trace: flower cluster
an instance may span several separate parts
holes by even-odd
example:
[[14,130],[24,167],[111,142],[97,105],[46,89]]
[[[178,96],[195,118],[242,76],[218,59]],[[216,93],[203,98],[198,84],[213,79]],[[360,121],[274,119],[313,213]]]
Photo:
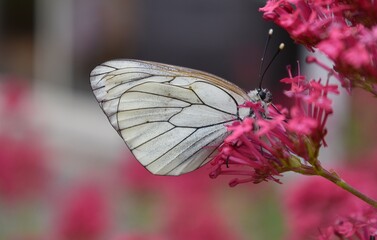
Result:
[[232,132],[225,140],[218,154],[212,162],[216,167],[210,175],[213,179],[219,175],[239,175],[245,178],[231,180],[231,187],[244,182],[258,183],[262,181],[272,180],[279,183],[278,177],[284,172],[293,171],[309,175],[314,175],[322,169],[317,159],[318,153],[321,146],[326,144],[324,138],[327,132],[326,125],[328,117],[332,112],[331,101],[328,97],[328,93],[338,94],[337,85],[330,85],[327,80],[323,85],[320,81],[312,80],[308,81],[302,76],[292,76],[290,68],[288,67],[289,77],[281,80],[283,83],[290,84],[292,88],[284,93],[294,101],[294,105],[290,110],[284,109],[277,110],[273,105],[266,109],[260,103],[246,102],[242,107],[251,108],[255,114],[254,118],[246,118],[241,122],[236,122],[227,128]]
[[329,37],[320,42],[317,47],[329,57],[334,63],[334,70],[341,73],[341,80],[351,80],[351,86],[363,88],[377,96],[377,70],[376,66],[377,62],[377,25],[371,29],[368,29],[361,25],[359,25],[353,28],[341,26],[336,26],[332,27]]
[[375,1],[371,0],[317,0],[313,1],[301,0],[269,0],[266,5],[261,10],[265,19],[274,21],[278,25],[285,29],[296,42],[305,46],[311,50],[317,48],[329,57],[334,63],[334,70],[339,73],[339,78],[346,87],[361,87],[377,96],[377,72],[376,68],[377,60],[377,5]]
[[370,208],[366,210],[353,215],[337,219],[333,225],[323,230],[321,236],[318,238],[321,240],[349,239],[365,240],[374,239],[372,236],[375,237],[377,236],[377,210],[373,208]]

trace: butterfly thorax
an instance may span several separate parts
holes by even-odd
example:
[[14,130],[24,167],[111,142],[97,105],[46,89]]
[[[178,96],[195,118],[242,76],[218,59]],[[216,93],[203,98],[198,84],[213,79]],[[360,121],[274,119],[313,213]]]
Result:
[[[272,96],[271,92],[267,89],[256,89],[248,92],[247,94],[251,102],[256,103],[260,102],[265,110],[265,112],[261,113],[262,116],[266,116],[265,115],[268,111],[268,105],[271,104],[272,100]],[[239,108],[239,111],[238,118],[242,120],[246,117],[254,117],[255,115],[253,111],[251,109],[247,108]]]

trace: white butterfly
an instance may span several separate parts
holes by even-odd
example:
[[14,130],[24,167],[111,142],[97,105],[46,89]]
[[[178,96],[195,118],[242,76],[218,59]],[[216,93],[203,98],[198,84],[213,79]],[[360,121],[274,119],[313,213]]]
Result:
[[201,71],[175,66],[152,62],[133,60],[112,60],[99,65],[91,72],[90,79],[92,88],[96,98],[112,125],[123,139],[137,160],[153,174],[162,175],[178,175],[192,171],[206,164],[217,152],[218,148],[229,133],[225,125],[252,115],[251,109],[237,107],[246,101],[261,102],[267,105],[271,100],[271,93],[265,89],[259,89],[247,93],[235,85],[219,77]]

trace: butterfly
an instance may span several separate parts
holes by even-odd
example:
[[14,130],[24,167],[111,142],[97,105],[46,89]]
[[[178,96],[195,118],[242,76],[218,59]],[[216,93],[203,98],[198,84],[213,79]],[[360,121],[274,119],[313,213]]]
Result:
[[253,115],[252,109],[237,107],[247,101],[258,102],[270,104],[272,96],[268,90],[260,88],[247,93],[236,85],[212,74],[188,68],[153,62],[126,59],[108,61],[94,68],[90,75],[91,87],[98,102],[113,127],[123,139],[126,144],[137,160],[150,172],[157,175],[179,175],[190,172],[206,164],[214,157],[223,141],[229,134],[226,125]]

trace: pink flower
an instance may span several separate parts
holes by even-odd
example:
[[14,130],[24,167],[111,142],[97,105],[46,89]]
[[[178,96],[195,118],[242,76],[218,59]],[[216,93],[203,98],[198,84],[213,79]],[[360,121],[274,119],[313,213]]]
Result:
[[267,20],[271,20],[286,30],[296,42],[304,45],[311,49],[317,45],[322,40],[327,38],[329,34],[332,34],[332,28],[335,26],[347,27],[351,28],[360,24],[369,27],[374,26],[377,22],[377,8],[375,2],[370,0],[353,0],[349,1],[339,0],[316,0],[312,1],[302,0],[269,0],[264,7],[260,8],[260,11],[263,12],[263,17]]
[[113,238],[111,239],[114,240],[162,240],[167,239],[161,236],[156,235],[152,235],[140,233],[126,233],[124,234],[120,234],[120,235]]
[[109,226],[109,211],[107,202],[103,192],[95,185],[90,185],[88,186],[81,187],[70,193],[66,193],[67,199],[63,201],[61,208],[60,207],[61,213],[58,223],[58,239],[65,240],[89,240],[104,239],[104,236],[108,230]]
[[338,240],[345,239],[366,240],[370,240],[372,236],[377,237],[377,210],[372,208],[368,209],[363,211],[358,212],[358,214],[354,214],[346,217],[340,217],[330,226],[324,229],[321,229],[318,239],[323,240]]
[[[172,209],[173,211],[166,216],[169,219],[164,232],[168,239],[178,239],[182,240],[203,239],[224,240],[235,239],[241,239],[239,235],[234,233],[236,232],[229,227],[228,219],[219,214],[219,211],[212,207],[211,206],[211,202],[205,202],[205,203],[190,205],[194,208],[188,208],[189,205],[179,205]],[[185,202],[189,204],[189,201]]]
[[287,126],[287,129],[293,132],[296,132],[301,134],[305,134],[307,135],[311,133],[314,129],[318,127],[317,123],[318,123],[315,119],[306,116],[301,113],[300,110],[295,107],[293,107],[291,111],[293,117],[289,122]]
[[316,0],[318,1],[295,0],[270,0],[265,4],[267,5],[259,10],[263,12],[263,17],[267,20],[271,20],[286,30],[297,43],[302,44],[311,49],[324,37],[327,35],[326,28],[333,22],[342,22],[341,9],[339,5],[334,1]]
[[377,61],[377,25],[371,29],[366,28],[361,25],[357,25],[356,27],[350,28],[346,26],[336,26],[332,27],[328,38],[325,39],[318,44],[318,49],[327,54],[334,63],[334,69],[340,73],[342,78],[351,81],[352,86],[355,86],[363,88],[375,94],[377,94],[373,86],[377,83],[377,71],[376,67]]
[[[266,113],[260,103],[247,103],[242,107],[250,107],[256,114],[256,118],[246,118],[240,123],[236,122],[227,128],[232,133],[225,140],[221,148],[219,153],[212,162],[215,168],[210,175],[213,179],[220,175],[235,175],[242,176],[242,179],[233,179],[230,183],[231,187],[240,183],[249,182],[257,183],[270,180],[280,183],[278,179],[284,171],[293,171],[313,175],[316,164],[320,164],[315,160],[321,145],[327,145],[323,138],[326,134],[326,124],[328,116],[332,113],[331,102],[328,98],[328,94],[339,94],[336,85],[323,84],[319,81],[306,81],[303,76],[299,76],[293,77],[289,69],[289,77],[281,81],[291,85],[291,89],[285,93],[288,97],[293,98],[295,104],[291,109],[288,116],[282,113],[288,110],[277,111],[271,105]],[[263,117],[263,114],[258,113],[263,113],[268,117]]]
[[[217,200],[213,193],[213,185],[210,189],[210,182],[205,180],[205,177],[208,181],[208,175],[203,172],[200,174],[194,174],[176,183],[170,180],[170,190],[166,191],[164,200],[164,206],[160,214],[165,216],[166,221],[162,229],[162,235],[169,239],[191,240],[192,239],[214,239],[218,240],[237,239],[242,239],[240,235],[235,229],[231,228],[231,222],[221,207],[219,207],[213,202]],[[204,188],[199,185],[208,185]]]
[[27,113],[29,107],[28,89],[16,82],[11,81],[16,79],[6,78],[7,81],[0,84],[0,117],[1,121],[0,128],[0,198],[7,200],[26,200],[30,197],[36,197],[44,191],[49,179],[49,168],[47,164],[47,149],[43,144],[41,138],[36,134],[34,129],[31,125],[32,119]]
[[0,134],[0,197],[4,198],[7,200],[19,200],[33,196],[36,196],[37,193],[41,193],[46,185],[48,178],[48,170],[46,162],[46,153],[39,141],[31,136],[24,139],[20,139],[6,134]]
[[[224,210],[215,203],[218,196],[218,187],[223,186],[224,182],[214,182],[208,181],[208,176],[206,166],[196,171],[178,177],[164,177],[152,175],[148,172],[134,159],[126,159],[125,164],[122,170],[121,176],[125,184],[128,189],[128,193],[134,193],[143,199],[153,197],[152,208],[156,210],[155,214],[151,214],[152,219],[147,219],[160,227],[152,233],[146,233],[134,234],[142,239],[178,239],[182,240],[201,239],[241,239],[238,231],[230,226],[229,218],[221,211]],[[126,235],[132,239],[133,234]]]
[[278,25],[285,29],[296,42],[305,46],[311,50],[317,48],[334,61],[334,70],[339,73],[338,78],[344,87],[360,87],[376,95],[377,73],[376,67],[377,61],[377,5],[375,1],[371,0],[316,0],[312,1],[302,0],[268,0],[265,7],[259,9],[261,10],[265,19],[274,21]]

